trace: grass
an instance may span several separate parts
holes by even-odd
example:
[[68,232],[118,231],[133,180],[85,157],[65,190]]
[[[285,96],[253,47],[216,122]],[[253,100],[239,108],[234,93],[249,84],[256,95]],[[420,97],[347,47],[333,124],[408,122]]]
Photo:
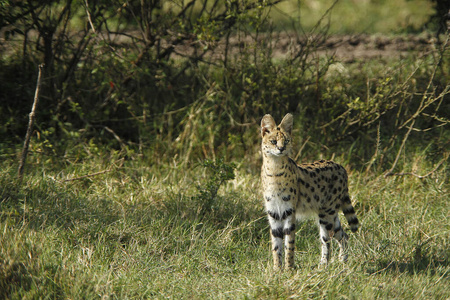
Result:
[[[16,162],[11,159],[2,161],[0,179],[0,298],[19,299],[53,298],[90,299],[139,299],[146,298],[197,299],[202,298],[263,299],[310,298],[343,299],[379,298],[418,299],[446,299],[450,297],[449,277],[450,233],[448,199],[448,170],[445,164],[429,177],[422,180],[409,176],[384,178],[381,174],[350,171],[350,187],[363,228],[350,236],[350,259],[346,265],[335,260],[326,270],[318,270],[319,248],[318,231],[312,221],[302,223],[297,233],[296,271],[273,273],[271,263],[268,226],[260,199],[258,170],[246,167],[245,159],[236,170],[236,178],[221,186],[216,201],[205,210],[200,209],[197,185],[208,182],[208,172],[201,165],[185,168],[179,165],[151,166],[142,159],[119,161],[116,156],[97,157],[83,162],[50,163],[41,161],[42,157],[32,155],[22,186],[16,182]],[[107,169],[110,171],[96,176],[69,181],[62,181]],[[419,167],[432,170],[424,161]],[[114,168],[108,169],[110,161],[116,161]]]
[[431,1],[410,0],[388,1],[346,0],[327,0],[321,1],[307,0],[303,1],[293,0],[290,0],[279,3],[276,8],[271,10],[270,15],[275,26],[279,28],[284,28],[291,25],[292,20],[297,26],[301,24],[307,31],[313,28],[316,24],[326,13],[329,8],[333,7],[331,13],[325,17],[324,21],[330,21],[330,33],[348,34],[363,33],[383,33],[388,34],[422,30],[429,18],[435,12]]

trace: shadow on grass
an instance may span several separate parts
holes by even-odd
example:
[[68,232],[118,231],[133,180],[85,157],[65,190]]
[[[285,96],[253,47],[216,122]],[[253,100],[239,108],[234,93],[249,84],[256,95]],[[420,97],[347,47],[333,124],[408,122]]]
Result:
[[149,200],[141,199],[132,203],[128,203],[119,198],[121,194],[113,195],[96,194],[89,192],[90,185],[82,186],[61,185],[51,181],[43,180],[36,184],[31,184],[24,188],[14,187],[5,188],[0,201],[0,222],[6,218],[14,219],[17,224],[24,222],[28,228],[38,231],[48,228],[57,228],[67,233],[67,237],[76,244],[79,237],[95,241],[100,236],[106,242],[125,245],[132,239],[141,244],[147,242],[145,234],[137,234],[148,229],[156,223],[168,223],[164,228],[166,233],[179,226],[189,228],[200,223],[220,229],[226,227],[231,220],[235,220],[237,223],[254,219],[260,215],[246,208],[242,201],[233,201],[239,196],[234,194],[227,197],[218,196],[208,205],[203,205],[194,197],[172,193],[167,194],[160,204],[156,205]]
[[[45,230],[48,228],[58,228],[67,233],[67,238],[77,244],[77,237],[81,237],[90,239],[96,238],[101,235],[109,240],[120,243],[128,240],[127,235],[131,235],[131,231],[127,234],[123,221],[125,215],[134,209],[126,208],[118,202],[108,198],[108,195],[99,195],[95,197],[91,197],[88,195],[80,194],[69,188],[46,182],[23,188],[10,188],[8,192],[3,194],[0,203],[1,212],[0,217],[0,222],[8,218],[14,220],[17,226],[21,226],[26,225],[27,228],[38,231]],[[119,223],[123,225],[121,231],[113,228],[120,228]]]
[[426,255],[421,257],[417,257],[410,261],[402,262],[383,259],[376,262],[376,266],[370,267],[367,268],[367,273],[370,275],[392,273],[407,273],[411,275],[423,273],[432,276],[434,275],[450,277],[450,275],[448,272],[449,262],[448,258],[437,257],[435,256],[427,257]]

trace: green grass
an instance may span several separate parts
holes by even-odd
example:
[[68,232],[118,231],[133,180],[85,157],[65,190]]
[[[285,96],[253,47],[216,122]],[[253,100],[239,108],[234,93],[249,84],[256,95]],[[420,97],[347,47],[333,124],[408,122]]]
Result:
[[[431,1],[412,0],[384,1],[358,0],[339,0],[333,8],[330,14],[325,17],[324,22],[330,21],[330,33],[398,33],[410,30],[421,30],[430,17],[435,12]],[[311,30],[333,4],[336,0],[324,0],[320,1],[310,0],[301,1],[295,0],[288,0],[280,3],[276,8],[271,10],[270,15],[275,26],[279,28],[284,28],[290,25],[293,20],[296,26],[302,25],[305,30]]]
[[[382,298],[413,299],[446,299],[450,297],[449,275],[450,233],[448,199],[449,189],[447,164],[422,181],[411,176],[385,178],[380,174],[350,171],[350,186],[362,227],[358,233],[350,235],[350,259],[346,265],[335,260],[325,271],[317,269],[320,247],[317,229],[312,221],[302,222],[297,233],[296,271],[277,273],[272,272],[268,227],[260,199],[258,170],[248,165],[244,160],[236,170],[236,178],[221,187],[216,201],[206,211],[199,209],[197,185],[208,182],[208,172],[200,165],[185,167],[178,165],[150,166],[138,158],[120,163],[116,157],[93,158],[84,162],[47,163],[37,154],[31,156],[22,185],[16,182],[16,162],[11,159],[2,161],[0,179],[0,298],[19,299],[55,298],[86,299],[131,299],[154,298],[189,299],[209,298],[220,299],[285,299],[289,298],[364,299]],[[64,180],[108,169],[112,160],[116,166],[104,174],[72,181]],[[424,172],[432,170],[432,166],[424,162],[417,166]]]

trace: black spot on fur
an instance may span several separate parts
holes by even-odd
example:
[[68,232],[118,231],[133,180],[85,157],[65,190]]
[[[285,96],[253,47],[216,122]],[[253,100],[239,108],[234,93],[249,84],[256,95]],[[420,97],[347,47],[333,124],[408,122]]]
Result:
[[283,238],[284,234],[283,236],[283,229],[281,226],[280,228],[272,229],[272,236],[276,237],[277,238]]
[[353,217],[349,219],[348,222],[350,225],[355,225],[359,223],[358,219],[355,217]]
[[354,214],[355,212],[355,211],[353,207],[349,207],[351,208],[348,208],[344,210],[343,211],[344,214]]
[[287,235],[288,235],[292,232],[295,231],[296,226],[295,223],[293,224],[288,228],[285,228],[284,230],[284,234]]
[[294,210],[293,209],[289,209],[285,211],[284,210],[282,217],[283,221],[285,219],[294,213]]
[[290,195],[286,196],[283,196],[282,199],[284,201],[288,201],[292,198],[291,197]]
[[269,211],[267,212],[269,216],[278,221],[281,219],[279,214],[275,212]]

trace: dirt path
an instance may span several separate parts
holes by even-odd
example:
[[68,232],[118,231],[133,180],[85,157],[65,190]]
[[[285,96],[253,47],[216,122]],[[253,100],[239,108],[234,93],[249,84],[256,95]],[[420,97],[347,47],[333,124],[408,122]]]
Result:
[[420,54],[437,49],[435,47],[436,39],[430,36],[413,36],[415,35],[396,37],[391,37],[372,35],[360,35],[356,36],[336,36],[328,38],[325,44],[326,50],[320,50],[330,53],[335,53],[336,57],[341,60],[347,62],[351,62],[357,60],[380,58],[402,58],[414,52]]
[[[373,35],[362,34],[358,35],[341,35],[331,36],[321,42],[317,49],[319,55],[334,55],[338,60],[349,63],[360,60],[383,58],[403,58],[413,53],[420,54],[435,50],[436,48],[436,38],[430,35],[413,35],[389,37],[381,35]],[[278,58],[288,57],[292,51],[297,51],[301,46],[306,44],[306,40],[298,39],[291,35],[281,33],[274,36],[271,41],[273,48],[273,57]],[[229,42],[231,49],[231,53],[239,51],[239,48],[245,45],[251,45],[252,41],[251,36],[243,39],[231,38]],[[225,42],[221,41],[215,51],[214,56],[224,51],[225,47]]]

